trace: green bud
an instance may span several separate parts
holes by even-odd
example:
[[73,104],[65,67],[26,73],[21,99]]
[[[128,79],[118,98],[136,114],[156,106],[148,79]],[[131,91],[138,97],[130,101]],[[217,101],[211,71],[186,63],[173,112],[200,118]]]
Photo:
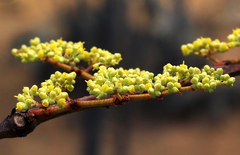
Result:
[[58,96],[61,98],[65,98],[65,100],[68,96],[68,93],[66,92],[61,92]]
[[28,48],[27,46],[23,44],[21,47],[21,51],[23,52],[27,52]]
[[40,92],[39,95],[40,98],[43,99],[47,99],[48,98],[45,92]]
[[220,80],[226,81],[231,77],[227,74],[222,75],[220,76]]
[[26,103],[22,102],[18,102],[16,105],[16,109],[20,111],[23,110],[27,110],[29,108]]
[[204,89],[204,90],[208,92],[210,87],[211,86],[207,83],[203,85]]
[[81,62],[80,61],[80,59],[76,57],[75,59],[74,57],[74,62],[77,63]]
[[[161,89],[161,84],[159,83],[155,83],[154,88],[155,90],[160,91]],[[156,94],[156,96],[157,96],[157,95]]]
[[179,92],[179,89],[176,87],[174,87],[171,89],[173,93],[175,93]]
[[[148,93],[152,96],[153,95],[155,95],[154,90],[153,88],[149,88],[148,91]],[[156,96],[154,96],[154,97],[155,97]]]
[[27,94],[29,93],[29,87],[24,87],[23,90],[24,93]]
[[208,70],[210,70],[210,68],[207,64],[206,66],[205,64],[204,69],[207,73]]
[[161,94],[161,92],[160,91],[156,91],[155,89],[154,93],[156,94],[154,95],[159,97]]
[[57,95],[58,94],[54,91],[51,91],[49,95],[50,98],[55,99],[55,98]]
[[171,82],[168,82],[167,85],[168,90],[173,88],[174,86],[175,85]]
[[107,93],[103,92],[101,92],[96,98],[99,100],[107,97]]
[[42,100],[42,104],[44,107],[48,107],[49,106],[49,102],[48,99],[44,99]]
[[235,82],[235,78],[234,77],[230,77],[227,81],[226,86],[231,87],[232,87],[234,82]]
[[25,96],[21,94],[18,94],[18,96],[15,96],[19,102],[25,102]]
[[33,94],[31,95],[36,96],[38,90],[38,86],[37,85],[33,85],[30,90],[30,94]]
[[13,48],[11,52],[15,57],[17,55],[18,49],[14,48],[14,50]]
[[66,85],[66,89],[71,92],[72,91],[74,90],[74,86],[72,85]]
[[108,92],[107,90],[107,94],[112,94],[113,92],[113,87],[109,87]]
[[125,86],[129,86],[131,84],[130,77],[129,79],[128,77],[124,79],[123,83]]
[[93,91],[94,94],[98,96],[101,92],[100,93],[100,89],[96,88],[94,88]]
[[221,68],[217,68],[216,73],[220,75],[224,74],[223,73],[223,69]]
[[162,78],[161,81],[161,85],[165,85],[167,83],[167,79],[166,78]]
[[117,70],[119,75],[122,76],[124,72],[123,68],[120,68]]
[[106,59],[104,57],[100,57],[99,60],[99,62],[103,64],[106,63]]
[[56,102],[55,98],[53,99],[54,98],[49,98],[48,100],[49,104],[54,104]]
[[144,84],[140,84],[139,86],[139,90],[142,92],[146,90],[146,86]]
[[234,42],[236,39],[234,35],[232,34],[230,34],[230,36],[229,34],[227,38],[229,42]]
[[202,81],[203,85],[207,83],[209,83],[209,78],[205,77]]
[[54,57],[55,53],[54,55],[54,52],[49,52],[48,51],[47,56],[51,58]]
[[76,82],[74,79],[68,82],[71,84],[74,85]]
[[114,70],[110,72],[110,78],[114,77],[117,73],[118,72]]
[[154,74],[153,73],[149,73],[148,76],[149,79],[153,79]]
[[58,107],[62,108],[65,103],[66,103],[66,99],[62,98],[58,100],[57,103]]
[[202,89],[203,85],[200,81],[199,83],[198,81],[196,89],[198,90]]
[[29,108],[34,102],[34,100],[32,99],[26,99],[26,103],[28,106]]
[[199,68],[195,67],[194,70],[194,74],[200,74],[201,72]]
[[61,72],[57,71],[55,73],[55,77],[58,78],[60,78],[62,74]]
[[189,68],[189,73],[192,74],[193,74],[194,70],[194,68],[192,67]]
[[194,77],[191,79],[191,83],[193,84],[197,84],[198,82],[198,78]]
[[127,86],[123,86],[122,89],[122,94],[125,94],[129,91]]
[[215,88],[216,90],[217,83],[215,82],[211,82],[210,84],[210,88],[214,90]]

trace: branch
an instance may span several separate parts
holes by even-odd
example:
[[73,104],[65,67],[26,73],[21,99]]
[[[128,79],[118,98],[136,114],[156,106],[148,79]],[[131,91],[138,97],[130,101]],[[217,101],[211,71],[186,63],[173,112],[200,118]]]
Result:
[[[115,95],[108,95],[106,99],[97,100],[95,96],[89,96],[77,99],[72,99],[68,98],[66,103],[61,109],[57,105],[53,105],[45,108],[41,107],[37,109],[31,109],[25,112],[16,112],[14,107],[11,114],[6,117],[0,124],[0,139],[7,138],[23,137],[28,135],[30,133],[40,124],[44,122],[55,118],[63,115],[82,110],[97,107],[103,107],[116,106],[123,105],[131,101],[153,99],[153,98],[149,93],[139,94],[129,94],[121,95],[115,92]],[[49,58],[44,61],[51,63],[57,67],[63,68],[68,71],[73,71],[77,72],[79,77],[83,77],[87,79],[93,79],[93,76],[85,71],[85,70],[77,67],[73,67],[63,64],[61,64]],[[236,64],[230,64],[228,65],[216,66],[213,68],[219,68],[219,67],[223,68],[225,74],[230,74],[231,76],[235,76],[240,75],[240,64],[234,65]],[[189,81],[185,81],[177,94],[181,94],[181,92],[188,91],[195,91],[192,85]],[[162,94],[156,99],[161,99],[165,96],[173,94],[168,92],[168,89],[160,93]]]
[[[129,95],[131,94],[121,95],[122,99],[121,101],[114,95],[109,96],[107,99],[97,100],[95,96],[92,96],[80,98],[75,100],[69,99],[65,105],[61,108],[57,107],[56,105],[45,108],[33,109],[31,109],[26,112],[16,112],[14,108],[10,115],[9,115],[1,122],[0,127],[0,139],[7,138],[23,137],[28,135],[30,133],[40,124],[44,122],[55,118],[63,115],[82,110],[97,107],[107,107],[115,105],[116,106],[122,105],[125,103],[132,101],[141,100],[152,99],[151,95],[147,93],[145,94],[137,94]],[[192,91],[196,90],[191,87],[193,86],[188,86],[180,88],[179,93],[180,94],[185,91]],[[163,97],[174,93],[170,93],[166,90],[162,92],[162,93],[158,98],[158,99],[162,99]]]

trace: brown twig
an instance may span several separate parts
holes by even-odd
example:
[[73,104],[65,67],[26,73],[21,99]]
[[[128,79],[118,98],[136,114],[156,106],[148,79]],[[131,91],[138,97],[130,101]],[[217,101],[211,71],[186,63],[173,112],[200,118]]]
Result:
[[207,57],[211,60],[216,63],[220,63],[221,61],[216,58],[212,55],[208,55]]
[[[74,100],[68,99],[67,103],[61,108],[55,105],[56,106],[51,106],[46,108],[32,109],[28,110],[26,113],[22,112],[16,112],[13,110],[10,115],[5,118],[0,124],[0,139],[7,138],[21,137],[26,136],[30,133],[40,124],[51,119],[70,113],[77,111],[79,111],[90,108],[99,107],[108,107],[113,105],[118,106],[116,105],[123,105],[122,103],[125,103],[131,101],[141,100],[152,99],[151,95],[147,94],[134,94],[132,95],[123,95],[123,97],[121,103],[121,104],[118,103],[121,102],[117,99],[115,95],[114,95],[110,98],[98,100],[96,99],[92,100],[86,100],[86,97],[84,100],[80,99]],[[191,85],[186,87],[182,87],[179,92],[194,90]],[[161,98],[168,95],[172,94],[173,93],[169,93],[166,89],[166,91],[163,91],[160,97]]]
[[72,67],[66,64],[61,63],[57,62],[50,58],[47,58],[42,61],[44,61],[52,64],[56,67],[58,67],[70,72],[73,71],[75,71],[77,73],[78,77],[81,77],[87,80],[92,79],[93,81],[94,77],[83,69],[82,69],[78,67]]

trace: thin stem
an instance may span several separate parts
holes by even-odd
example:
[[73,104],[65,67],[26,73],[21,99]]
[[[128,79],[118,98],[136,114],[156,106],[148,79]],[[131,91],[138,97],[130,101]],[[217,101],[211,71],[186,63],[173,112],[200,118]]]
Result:
[[220,63],[221,61],[216,58],[212,55],[208,55],[207,57],[211,60],[216,63]]
[[94,77],[83,69],[79,69],[78,67],[72,67],[66,64],[61,63],[57,62],[50,58],[47,58],[43,61],[45,61],[52,64],[56,67],[58,67],[70,72],[73,71],[75,71],[78,75],[78,77],[81,77],[87,80],[91,79],[94,80]]
[[119,93],[117,91],[115,94],[116,96],[119,100],[120,101],[124,100],[123,99]]

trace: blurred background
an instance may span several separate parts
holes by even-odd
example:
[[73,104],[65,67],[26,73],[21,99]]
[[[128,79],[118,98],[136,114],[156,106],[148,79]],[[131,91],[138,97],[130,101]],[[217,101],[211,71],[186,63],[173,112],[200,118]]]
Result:
[[[108,50],[113,53],[121,53],[123,59],[117,67],[132,68],[140,67],[140,69],[152,71],[155,75],[162,72],[162,67],[168,63],[179,65],[184,60],[187,65],[201,67],[213,63],[204,58],[195,56],[183,57],[179,46],[193,41],[200,37],[209,37],[223,41],[227,41],[227,35],[232,33],[232,29],[240,27],[240,1],[236,0],[116,0],[57,0],[53,1],[45,0],[38,1],[34,0],[0,0],[0,90],[0,119],[3,120],[11,111],[17,101],[13,96],[22,93],[23,86],[38,85],[58,69],[49,64],[43,63],[23,64],[11,55],[11,48],[20,48],[23,43],[29,45],[29,40],[37,36],[44,42],[63,37],[63,40],[74,41],[84,41],[87,50],[94,46]],[[73,155],[139,155],[152,154],[165,155],[212,155],[239,154],[240,150],[240,107],[239,92],[240,80],[238,76],[236,83],[231,89],[224,86],[219,87],[211,94],[202,91],[196,92],[185,92],[181,95],[173,95],[167,96],[162,100],[151,100],[131,102],[122,107],[98,108],[90,109],[60,117],[42,124],[37,127],[34,132],[23,138],[7,139],[0,140],[0,155],[25,154],[40,155],[44,154]],[[70,97],[76,98],[88,95],[84,79],[78,79],[76,88]],[[222,60],[239,57],[239,47],[227,53],[215,56]],[[83,67],[87,65],[82,62]]]

